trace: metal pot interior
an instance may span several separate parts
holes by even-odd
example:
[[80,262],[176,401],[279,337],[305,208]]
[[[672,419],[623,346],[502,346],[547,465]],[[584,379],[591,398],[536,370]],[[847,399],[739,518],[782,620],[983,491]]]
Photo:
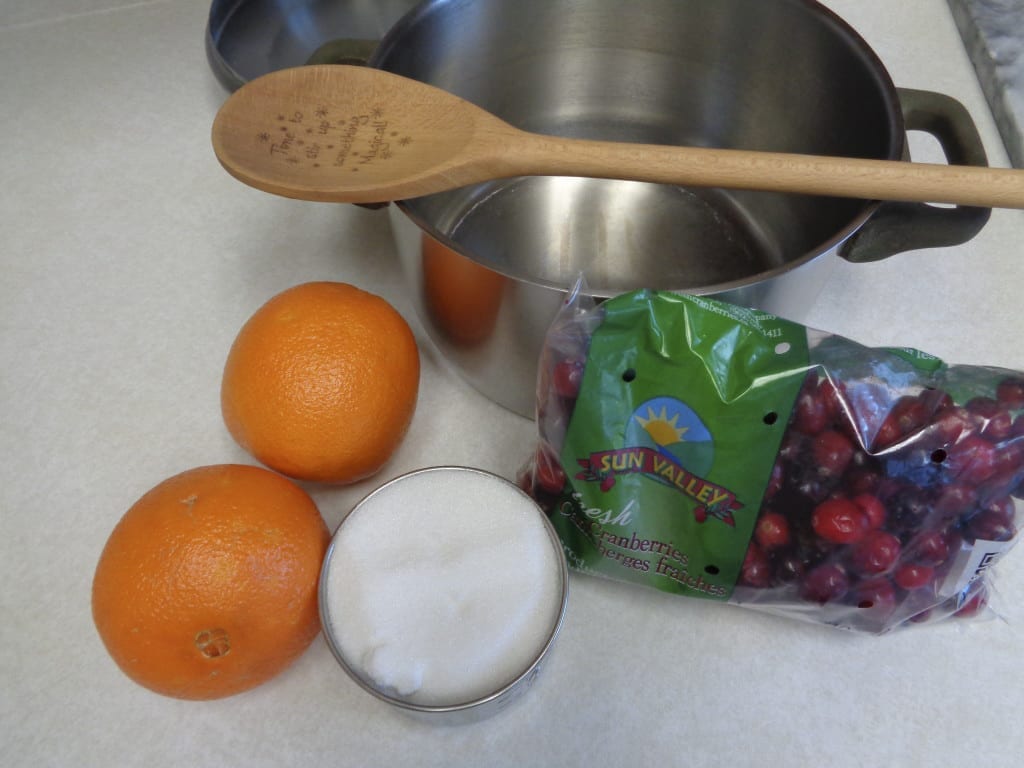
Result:
[[[903,123],[894,89],[883,66],[856,33],[826,9],[808,0],[643,0],[427,0],[389,31],[369,64],[439,86],[473,102],[521,129],[549,134],[623,141],[897,159],[904,149]],[[858,228],[876,207],[867,201],[561,177],[510,179],[401,202],[402,210],[428,233],[502,273],[540,284],[565,287],[583,272],[594,295],[607,295],[643,286],[715,294],[781,274],[829,250]]]

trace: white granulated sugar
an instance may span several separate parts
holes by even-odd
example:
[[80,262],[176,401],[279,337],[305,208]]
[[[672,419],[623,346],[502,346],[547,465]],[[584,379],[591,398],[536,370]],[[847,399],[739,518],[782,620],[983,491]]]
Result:
[[327,573],[326,596],[332,632],[348,665],[383,691],[419,705],[446,706],[465,703],[491,693],[517,677],[532,663],[549,637],[561,606],[561,573],[558,556],[535,504],[501,479],[472,471],[444,469],[412,474],[374,493],[348,517],[337,533]]

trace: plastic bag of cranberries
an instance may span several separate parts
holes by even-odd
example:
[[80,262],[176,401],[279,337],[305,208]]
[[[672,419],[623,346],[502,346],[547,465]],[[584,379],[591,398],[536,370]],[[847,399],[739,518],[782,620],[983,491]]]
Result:
[[967,618],[987,609],[993,566],[1015,543],[1024,503],[1024,374],[999,368],[950,365],[913,349],[872,348],[763,313],[703,298],[639,290],[596,305],[575,291],[549,330],[538,377],[538,448],[519,473],[520,482],[550,515],[572,568],[677,594],[729,602],[796,618],[874,634],[954,616]]

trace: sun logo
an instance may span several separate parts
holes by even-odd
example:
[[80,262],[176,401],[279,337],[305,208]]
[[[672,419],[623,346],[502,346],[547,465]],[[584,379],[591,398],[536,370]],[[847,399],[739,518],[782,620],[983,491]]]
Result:
[[680,416],[678,412],[669,417],[667,407],[663,405],[659,411],[655,412],[654,408],[648,406],[646,417],[635,413],[634,418],[657,445],[662,446],[667,446],[685,441],[686,434],[689,430],[689,426],[679,426],[678,421]]
[[702,476],[709,471],[714,460],[714,443],[712,435],[697,413],[685,403],[671,396],[658,396],[641,403],[634,410],[625,427],[622,447],[650,447],[666,455],[671,455],[690,471]]

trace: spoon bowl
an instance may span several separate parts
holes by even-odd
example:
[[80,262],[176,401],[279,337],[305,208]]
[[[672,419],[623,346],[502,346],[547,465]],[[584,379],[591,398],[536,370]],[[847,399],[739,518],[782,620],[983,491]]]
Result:
[[285,197],[332,202],[380,202],[411,196],[407,190],[437,191],[435,179],[455,168],[474,131],[474,107],[461,99],[440,110],[430,98],[442,92],[426,85],[409,93],[397,86],[406,80],[361,66],[321,65],[281,70],[248,83],[228,99],[215,119],[213,137],[214,149],[224,168],[244,183]]

